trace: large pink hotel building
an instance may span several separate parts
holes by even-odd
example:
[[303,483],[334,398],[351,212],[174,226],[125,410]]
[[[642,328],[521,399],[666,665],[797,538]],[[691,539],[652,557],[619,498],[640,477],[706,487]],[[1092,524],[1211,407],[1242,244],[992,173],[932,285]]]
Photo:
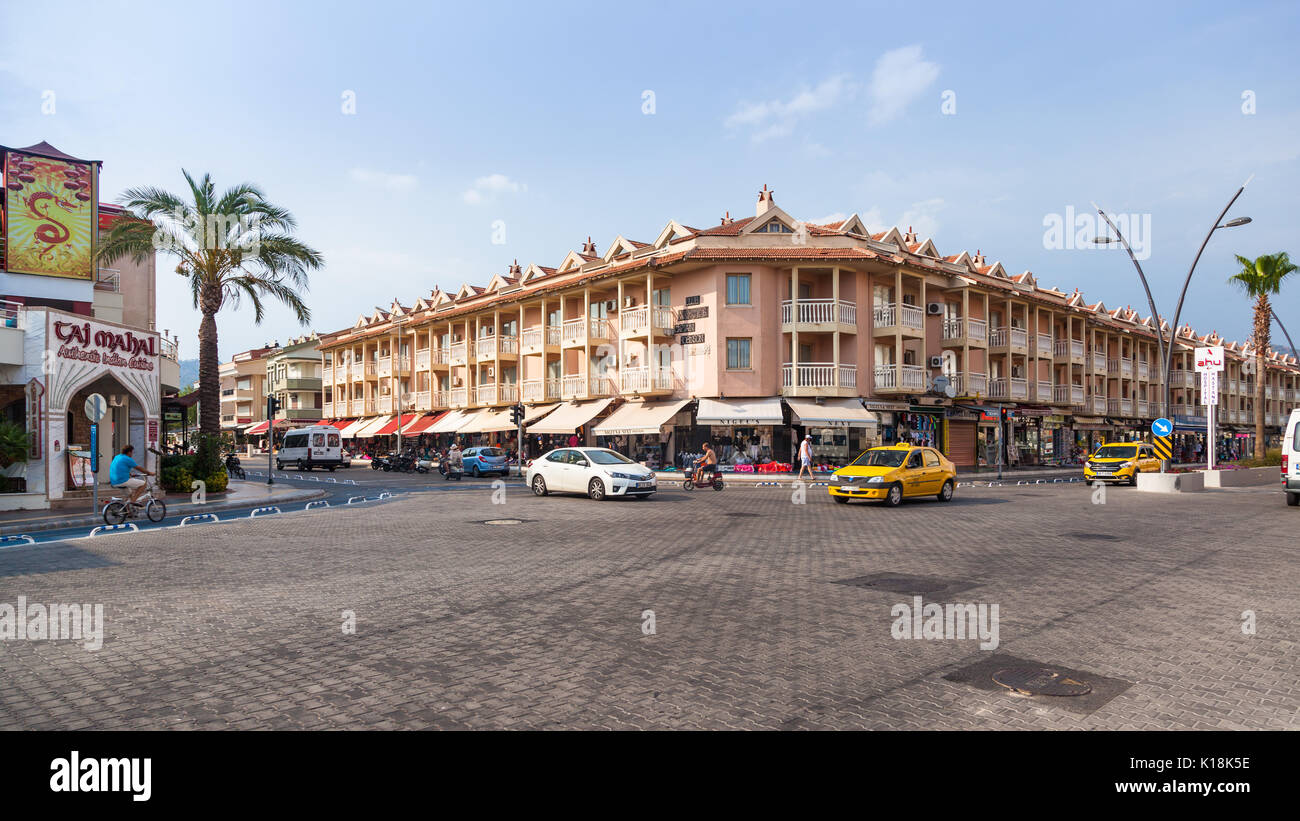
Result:
[[[360,316],[353,327],[323,336],[324,417],[373,421],[350,426],[353,433],[408,432],[502,435],[511,428],[507,406],[521,402],[528,407],[529,434],[609,436],[627,451],[657,443],[655,458],[667,458],[706,439],[726,445],[725,456],[788,461],[793,440],[809,431],[825,461],[841,461],[876,441],[919,441],[941,447],[959,465],[987,464],[999,405],[1013,411],[1010,459],[1060,460],[1103,439],[1137,437],[1161,414],[1176,419],[1180,433],[1202,433],[1207,425],[1191,360],[1194,346],[1224,343],[1229,358],[1215,419],[1222,434],[1247,436],[1253,429],[1254,378],[1239,345],[1181,327],[1173,360],[1171,406],[1164,409],[1153,319],[1041,285],[1030,271],[1015,275],[978,254],[941,255],[930,240],[896,229],[873,233],[855,215],[834,225],[803,224],[779,208],[765,186],[753,217],[729,218],[706,230],[670,222],[651,243],[617,237],[601,254],[590,240],[555,267],[513,265],[481,287],[469,284]],[[1294,356],[1267,354],[1265,420],[1277,430],[1300,394],[1300,369]]]

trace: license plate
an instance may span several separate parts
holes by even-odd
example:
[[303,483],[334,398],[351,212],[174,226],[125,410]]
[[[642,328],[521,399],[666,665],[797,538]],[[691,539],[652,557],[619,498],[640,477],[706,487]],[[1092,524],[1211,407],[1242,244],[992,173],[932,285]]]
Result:
[[638,488],[648,488],[653,486],[653,482],[644,481],[642,482],[637,482],[635,486]]

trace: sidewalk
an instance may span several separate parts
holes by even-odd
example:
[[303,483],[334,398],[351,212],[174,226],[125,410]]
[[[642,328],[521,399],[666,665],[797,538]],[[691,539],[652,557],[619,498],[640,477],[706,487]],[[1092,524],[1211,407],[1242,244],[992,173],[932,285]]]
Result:
[[[277,484],[269,487],[260,481],[230,481],[227,493],[202,505],[191,502],[188,495],[170,494],[162,499],[167,505],[167,521],[177,523],[185,516],[200,513],[218,512],[223,510],[253,505],[272,505],[316,499],[326,495],[323,490]],[[104,524],[102,517],[89,511],[91,501],[87,500],[86,510],[44,510],[0,512],[0,536],[20,534],[82,526],[90,528]],[[110,494],[101,492],[100,499],[101,506],[108,501]]]

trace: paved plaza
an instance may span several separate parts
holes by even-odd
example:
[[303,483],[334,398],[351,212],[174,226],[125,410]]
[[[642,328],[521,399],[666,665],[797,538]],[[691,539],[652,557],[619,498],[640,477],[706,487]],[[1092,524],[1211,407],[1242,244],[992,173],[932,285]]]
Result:
[[[795,505],[789,488],[730,488],[722,493],[665,489],[651,500],[594,502],[578,497],[535,498],[514,483],[494,505],[492,486],[486,482],[401,495],[390,501],[223,523],[0,550],[0,602],[102,603],[105,623],[100,650],[72,641],[0,641],[0,729],[426,728],[1051,729],[1283,729],[1300,727],[1300,566],[1295,535],[1300,516],[1273,487],[1169,496],[1111,487],[1100,505],[1090,487],[1060,484],[961,488],[954,502],[911,501],[898,508],[832,504],[820,486]],[[998,605],[998,647],[981,650],[979,639],[895,639],[894,605],[914,603],[909,586],[924,589],[923,602]],[[1021,694],[992,680],[1000,669],[1038,665],[1071,670],[1095,688],[1087,699]]]

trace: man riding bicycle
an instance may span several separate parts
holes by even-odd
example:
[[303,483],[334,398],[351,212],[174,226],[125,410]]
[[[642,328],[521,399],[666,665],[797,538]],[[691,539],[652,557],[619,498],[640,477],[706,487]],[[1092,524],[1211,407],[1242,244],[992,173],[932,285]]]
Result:
[[711,474],[711,478],[717,474],[717,457],[709,442],[703,444],[703,455],[695,461],[696,468],[693,480],[695,484],[700,485],[704,484],[704,477],[706,473]]
[[132,456],[134,449],[133,445],[128,444],[122,450],[110,463],[109,474],[109,479],[111,487],[130,491],[128,502],[134,505],[139,505],[138,498],[144,493],[146,486],[145,480],[132,475],[133,471],[148,476],[155,475],[151,472],[141,467],[133,460]]

